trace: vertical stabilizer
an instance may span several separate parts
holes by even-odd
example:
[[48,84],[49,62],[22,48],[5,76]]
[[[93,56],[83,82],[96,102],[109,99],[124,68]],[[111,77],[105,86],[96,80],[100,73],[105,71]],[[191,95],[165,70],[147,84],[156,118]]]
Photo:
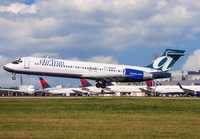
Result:
[[166,49],[164,53],[151,64],[146,66],[146,67],[158,70],[164,71],[168,71],[175,63],[181,56],[183,56],[185,51],[183,50],[182,50]]
[[93,86],[85,79],[80,79],[82,86],[83,87],[88,87]]
[[20,79],[21,83],[20,81],[21,85],[23,85],[22,75],[20,73]]
[[39,77],[41,84],[43,89],[47,88],[51,88],[51,86],[41,77]]

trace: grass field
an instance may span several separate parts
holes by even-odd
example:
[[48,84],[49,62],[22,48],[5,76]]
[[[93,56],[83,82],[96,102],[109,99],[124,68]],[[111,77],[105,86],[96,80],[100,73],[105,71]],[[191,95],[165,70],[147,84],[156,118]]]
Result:
[[96,138],[147,138],[200,138],[200,99],[174,99],[138,98],[70,98],[68,99],[0,99],[0,138]]

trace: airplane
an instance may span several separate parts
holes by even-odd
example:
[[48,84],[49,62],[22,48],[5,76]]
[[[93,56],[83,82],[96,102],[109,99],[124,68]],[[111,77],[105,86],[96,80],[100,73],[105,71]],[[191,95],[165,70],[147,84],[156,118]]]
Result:
[[100,89],[101,88],[96,88],[96,86],[92,86],[86,79],[81,79],[82,86],[82,90],[85,90],[92,93],[92,94],[96,94],[94,93],[98,94],[111,92],[115,92],[116,96],[118,92],[119,94],[118,93],[118,97],[120,93],[130,93],[132,92],[141,93],[143,92],[139,89],[142,88],[146,88],[146,86],[141,86],[125,85],[118,85],[115,83],[113,83],[113,82],[106,85],[106,88]]
[[17,74],[38,75],[45,76],[62,77],[67,78],[88,79],[97,81],[96,86],[98,88],[106,88],[106,83],[113,82],[137,82],[155,79],[162,78],[170,78],[171,74],[167,72],[181,56],[183,56],[185,51],[183,50],[166,49],[162,55],[149,65],[143,67],[126,65],[110,64],[103,63],[87,62],[67,60],[46,58],[27,57],[23,57],[3,66],[4,70],[12,73],[13,75],[12,79],[14,80],[16,79],[15,75]]
[[[80,79],[82,85],[81,89],[84,91],[90,92],[92,94],[102,94],[107,92],[111,92],[109,89],[108,91],[101,88],[97,88],[97,87],[92,85],[88,80],[84,79]],[[106,85],[106,89],[109,85],[110,86],[114,85],[111,83],[107,83]]]
[[152,87],[147,87],[146,89],[144,88],[140,90],[144,91],[155,92],[159,94],[169,94],[183,96],[200,96],[200,86],[196,85],[187,85],[181,86],[179,82],[177,85],[164,85],[158,86],[156,85]]
[[0,90],[4,91],[8,91],[11,92],[12,97],[13,96],[17,96],[17,92],[23,93],[25,96],[27,94],[32,95],[36,92],[35,87],[32,85],[23,85],[22,76],[23,75],[20,75],[21,83],[18,88],[19,89],[5,89],[1,88]]
[[114,84],[116,85],[108,86],[105,88],[103,89],[106,90],[114,92],[138,92],[138,93],[142,91],[138,88],[143,88],[147,86],[141,86],[127,85],[120,85]]
[[82,95],[87,92],[83,91],[79,88],[60,88],[52,87],[41,77],[39,77],[40,83],[41,81],[42,89],[43,93],[40,95],[45,96],[46,94],[44,93],[57,94],[66,94],[66,96],[70,96],[70,94],[81,95]]
[[179,82],[178,85],[180,88],[181,90],[182,88],[183,92],[186,96],[191,96],[189,95],[194,96],[200,96],[200,86],[198,85],[183,86],[182,86]]

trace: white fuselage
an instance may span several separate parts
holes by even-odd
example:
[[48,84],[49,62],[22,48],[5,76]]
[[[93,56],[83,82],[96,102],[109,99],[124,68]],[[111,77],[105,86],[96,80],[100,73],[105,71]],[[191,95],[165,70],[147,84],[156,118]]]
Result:
[[0,90],[9,91],[15,92],[26,93],[31,95],[35,93],[35,89],[33,85],[20,85],[18,89],[3,89],[1,88]]
[[59,94],[72,93],[76,93],[72,90],[75,89],[73,90],[77,89],[75,90],[81,90],[78,88],[58,88],[60,89],[56,88],[55,89],[51,88],[53,89],[49,88],[51,89],[44,89],[45,92],[53,94]]
[[108,86],[107,89],[108,87],[111,91],[116,92],[138,92],[138,93],[142,91],[138,88],[144,88],[147,86],[140,86],[126,85],[118,85],[116,86]]
[[[152,73],[156,72],[160,72],[160,71],[152,69],[153,68],[140,67],[124,65],[109,64],[101,63],[88,62],[74,61],[69,60],[53,59],[43,58],[27,57],[23,57],[17,62],[13,62],[5,65],[4,68],[7,71],[14,73],[26,74],[31,75],[44,75],[57,77],[78,78],[82,78],[96,80],[100,79],[102,77],[107,77],[111,76],[118,77],[118,76],[123,77],[125,73],[124,74],[124,69],[132,69],[142,71],[144,71],[144,74],[140,76],[142,76],[142,80],[151,79],[152,79]],[[129,79],[128,81],[133,81]],[[133,73],[136,74],[138,73]],[[139,72],[138,75],[140,74]]]
[[19,91],[22,92],[30,94],[34,94],[35,93],[35,89],[33,85],[20,85],[19,87]]
[[[156,90],[153,91],[159,93],[164,94],[182,94],[185,92],[177,85],[172,85],[166,86],[166,85],[164,86],[160,86],[150,87]],[[186,85],[181,86],[184,88],[186,88],[192,90],[195,92],[199,92],[200,90],[200,86],[196,85],[197,86],[193,85],[195,86]]]

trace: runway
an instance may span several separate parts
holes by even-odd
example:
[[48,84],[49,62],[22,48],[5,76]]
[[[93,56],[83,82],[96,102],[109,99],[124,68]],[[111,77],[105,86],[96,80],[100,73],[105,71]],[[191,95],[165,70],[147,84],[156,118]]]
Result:
[[81,99],[88,98],[99,98],[106,99],[104,98],[108,99],[108,98],[112,99],[117,98],[117,99],[124,98],[141,99],[200,99],[200,97],[128,97],[108,96],[88,96],[84,97],[86,96],[82,97],[80,96],[76,97],[78,96],[73,97],[59,96],[8,96],[10,97],[6,96],[2,96],[4,97],[0,97],[0,99],[78,99],[83,98]]

